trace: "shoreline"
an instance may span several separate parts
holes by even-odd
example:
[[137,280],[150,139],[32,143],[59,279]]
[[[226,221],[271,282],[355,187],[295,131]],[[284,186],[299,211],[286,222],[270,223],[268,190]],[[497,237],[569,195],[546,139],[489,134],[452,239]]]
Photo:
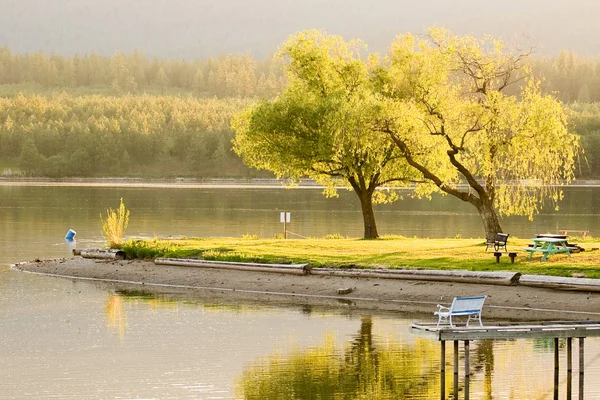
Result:
[[257,302],[282,306],[293,305],[312,305],[345,310],[349,309],[379,312],[397,312],[409,314],[419,314],[419,319],[433,321],[437,304],[449,305],[455,296],[487,295],[483,319],[514,321],[569,320],[600,320],[600,293],[561,290],[524,286],[504,286],[485,284],[394,279],[324,275],[289,275],[276,272],[244,271],[184,266],[157,265],[149,261],[70,258],[15,264],[12,269],[65,279],[74,279],[95,282],[102,282],[119,289],[141,291],[160,296],[174,296],[212,301],[228,301]]
[[[226,188],[289,189],[285,180],[273,178],[209,178],[175,177],[152,178],[130,177],[64,178],[34,177],[18,177],[0,176],[0,185],[5,186],[50,186],[93,187],[149,187],[172,188]],[[600,180],[588,179],[581,179],[561,187],[600,187]],[[292,187],[302,189],[321,189],[326,188],[310,179],[302,179]],[[340,190],[344,187],[336,187]]]

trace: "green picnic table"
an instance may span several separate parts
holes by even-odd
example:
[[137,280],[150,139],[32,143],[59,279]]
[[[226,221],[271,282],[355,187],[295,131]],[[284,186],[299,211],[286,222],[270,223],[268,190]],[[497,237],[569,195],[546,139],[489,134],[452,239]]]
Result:
[[531,239],[534,243],[533,247],[528,247],[523,250],[530,252],[529,259],[531,259],[534,253],[539,251],[539,252],[543,253],[542,257],[542,261],[547,259],[548,255],[560,253],[566,253],[569,257],[571,256],[569,247],[567,245],[567,240],[562,238],[539,237]]

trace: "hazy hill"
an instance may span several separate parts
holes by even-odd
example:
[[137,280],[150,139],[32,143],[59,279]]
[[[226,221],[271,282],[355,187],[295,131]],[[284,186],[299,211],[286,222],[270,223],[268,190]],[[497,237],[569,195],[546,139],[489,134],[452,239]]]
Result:
[[600,10],[600,2],[595,0],[438,0],[418,1],[396,0],[103,0],[3,0],[0,16],[0,47],[5,45],[17,52],[30,52],[40,50],[70,55],[95,51],[108,56],[118,50],[129,52],[136,48],[151,56],[195,58],[227,53],[251,52],[257,58],[265,57],[293,32],[310,28],[319,28],[348,39],[358,37],[367,42],[371,51],[385,51],[394,36],[402,32],[423,32],[427,26],[444,25],[457,34],[490,34],[523,43],[529,36],[542,54],[555,55],[563,49],[569,49],[581,55],[600,56],[600,25],[597,21]]

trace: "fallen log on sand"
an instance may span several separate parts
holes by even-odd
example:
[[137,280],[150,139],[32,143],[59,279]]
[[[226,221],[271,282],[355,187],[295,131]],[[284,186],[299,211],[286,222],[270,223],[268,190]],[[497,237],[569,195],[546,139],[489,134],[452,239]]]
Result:
[[73,255],[79,255],[84,258],[110,259],[122,260],[126,258],[126,255],[124,251],[117,249],[83,249],[79,250],[77,249],[73,249]]
[[484,272],[455,270],[451,271],[435,270],[409,270],[387,269],[342,269],[320,268],[312,268],[310,274],[314,275],[326,275],[355,277],[376,278],[415,280],[472,283],[503,285],[518,285],[521,273],[517,272]]
[[576,291],[600,292],[600,279],[580,278],[575,278],[551,276],[531,275],[522,275],[518,283],[523,286],[528,286],[544,288],[558,289]]
[[193,259],[171,258],[158,258],[154,260],[155,264],[162,265],[172,265],[179,266],[200,267],[217,268],[237,270],[268,272],[275,272],[299,275],[307,275],[309,272],[308,264],[269,264],[257,263],[235,262],[220,261]]

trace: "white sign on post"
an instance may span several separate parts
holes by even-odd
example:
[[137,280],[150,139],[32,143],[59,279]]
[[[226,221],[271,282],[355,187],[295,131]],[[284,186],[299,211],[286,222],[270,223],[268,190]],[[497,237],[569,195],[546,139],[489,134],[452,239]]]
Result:
[[284,223],[284,239],[287,239],[287,223],[289,223],[291,219],[291,213],[289,212],[281,212],[280,215],[280,222],[283,223]]

